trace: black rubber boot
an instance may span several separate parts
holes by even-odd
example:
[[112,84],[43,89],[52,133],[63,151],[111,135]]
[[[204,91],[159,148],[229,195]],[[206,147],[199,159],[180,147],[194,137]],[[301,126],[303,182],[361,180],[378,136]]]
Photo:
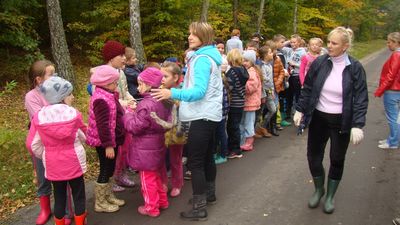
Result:
[[212,182],[207,182],[207,196],[206,201],[207,199],[207,204],[213,205],[217,203],[216,194],[215,195],[216,189],[215,181]]
[[180,217],[183,219],[195,221],[203,221],[207,220],[207,216],[208,216],[206,208],[207,202],[206,197],[207,199],[206,194],[202,194],[204,195],[193,195],[193,200],[192,209],[188,211],[180,213]]
[[327,192],[325,200],[324,208],[324,212],[328,214],[334,213],[333,212],[335,208],[334,205],[334,196],[339,185],[340,181],[341,180],[335,180],[328,178]]
[[315,191],[309,200],[308,205],[309,208],[315,208],[319,206],[320,200],[325,193],[324,182],[325,176],[321,176],[317,177],[313,177],[314,187],[315,185]]

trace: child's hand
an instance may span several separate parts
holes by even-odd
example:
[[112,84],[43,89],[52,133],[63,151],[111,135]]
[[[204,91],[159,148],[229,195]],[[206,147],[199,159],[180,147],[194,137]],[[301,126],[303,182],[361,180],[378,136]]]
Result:
[[112,147],[107,147],[106,150],[106,157],[110,159],[114,159],[115,155],[114,148]]

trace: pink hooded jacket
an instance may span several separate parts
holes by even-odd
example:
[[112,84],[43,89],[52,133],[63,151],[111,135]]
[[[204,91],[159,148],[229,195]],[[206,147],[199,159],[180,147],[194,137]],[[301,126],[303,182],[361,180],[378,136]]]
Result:
[[42,108],[39,112],[35,114],[32,120],[26,143],[27,148],[38,158],[42,158],[45,169],[45,177],[51,181],[57,181],[70,180],[82,176],[86,171],[86,157],[85,150],[82,145],[85,141],[86,126],[83,122],[81,113],[74,108],[64,104],[54,104]]
[[246,83],[246,89],[245,102],[244,111],[255,111],[259,109],[261,104],[261,95],[262,89],[260,77],[256,70],[255,71],[254,67],[250,67],[248,70],[249,78]]

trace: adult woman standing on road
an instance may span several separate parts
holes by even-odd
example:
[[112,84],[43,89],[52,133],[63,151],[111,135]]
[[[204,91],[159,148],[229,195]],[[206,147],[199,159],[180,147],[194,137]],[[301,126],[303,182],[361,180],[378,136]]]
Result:
[[379,97],[384,96],[383,101],[387,119],[389,124],[390,132],[389,137],[383,140],[379,141],[378,147],[382,149],[397,149],[399,146],[399,130],[397,121],[399,113],[400,95],[400,32],[392,32],[387,37],[387,46],[393,53],[383,66],[381,73],[379,85],[375,92],[375,97]]
[[351,45],[351,35],[347,29],[343,27],[337,27],[328,34],[328,54],[319,57],[314,61],[309,70],[301,94],[299,102],[296,107],[294,118],[295,125],[298,126],[305,121],[311,120],[309,126],[307,149],[307,155],[309,167],[312,175],[315,187],[315,191],[308,203],[309,208],[316,208],[325,192],[324,184],[325,174],[322,162],[324,155],[324,149],[329,138],[330,140],[330,165],[328,177],[327,193],[325,199],[324,212],[329,214],[334,211],[334,203],[333,198],[342,177],[344,165],[345,155],[350,141],[354,144],[359,144],[363,138],[363,133],[362,128],[365,124],[368,102],[368,96],[365,72],[360,62],[347,54],[347,51]]
[[182,122],[190,122],[187,144],[188,156],[188,167],[192,174],[193,203],[192,210],[181,213],[181,218],[193,220],[207,220],[207,214],[206,207],[207,203],[211,204],[216,202],[215,191],[216,168],[213,153],[215,141],[215,132],[218,124],[222,119],[222,115],[223,87],[221,75],[221,66],[222,58],[216,47],[213,44],[213,39],[214,33],[212,28],[208,23],[200,22],[193,22],[189,27],[190,34],[188,38],[189,46],[194,52],[189,59],[187,64],[188,68],[184,81],[182,89],[171,88],[170,90],[166,89],[152,89],[153,97],[159,100],[163,100],[171,98],[175,100],[180,100],[179,116]]

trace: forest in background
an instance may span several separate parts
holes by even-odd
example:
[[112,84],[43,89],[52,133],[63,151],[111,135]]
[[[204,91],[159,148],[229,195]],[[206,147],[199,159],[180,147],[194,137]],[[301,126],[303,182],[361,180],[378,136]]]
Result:
[[[141,34],[146,60],[160,61],[170,56],[180,56],[187,45],[187,29],[190,22],[199,20],[202,14],[206,13],[207,21],[212,24],[216,32],[216,36],[228,39],[233,28],[240,28],[242,40],[247,40],[251,34],[259,30],[267,39],[278,33],[288,36],[294,33],[299,33],[305,39],[316,36],[324,39],[329,31],[333,28],[340,25],[349,27],[354,30],[357,41],[385,38],[386,34],[399,29],[400,19],[400,0],[329,0],[245,0],[154,0],[150,1],[140,1]],[[68,47],[72,57],[72,62],[74,66],[82,64],[93,65],[101,63],[100,56],[100,50],[106,40],[115,39],[127,45],[132,45],[129,35],[131,27],[130,19],[129,4],[140,0],[59,0],[62,22]],[[45,56],[51,60],[51,36],[49,30],[49,23],[56,19],[48,15],[45,4],[55,0],[2,0],[0,4],[0,55],[2,59],[0,65],[0,87],[7,81],[15,80],[20,81],[25,79],[26,70],[30,63],[38,58]]]

